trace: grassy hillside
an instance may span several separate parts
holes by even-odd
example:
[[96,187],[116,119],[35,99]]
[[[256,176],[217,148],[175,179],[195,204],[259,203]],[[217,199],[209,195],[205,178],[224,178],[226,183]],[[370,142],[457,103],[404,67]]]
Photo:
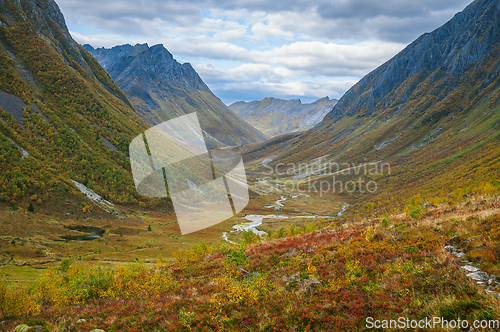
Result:
[[[133,110],[125,96],[99,64],[81,47],[73,41],[66,29],[47,14],[55,2],[29,2],[3,1],[1,10],[0,41],[1,75],[0,90],[20,99],[27,106],[17,112],[22,114],[16,119],[12,110],[8,112],[0,106],[0,140],[1,186],[0,201],[15,204],[28,205],[29,201],[39,205],[38,210],[43,210],[44,204],[50,201],[56,191],[70,191],[75,188],[70,179],[82,182],[105,198],[116,203],[131,203],[148,202],[137,195],[132,179],[127,155],[129,141],[149,127]],[[40,199],[28,199],[36,196]]]
[[9,329],[21,323],[57,331],[77,330],[84,331],[100,328],[106,331],[207,330],[239,331],[243,330],[280,331],[291,329],[298,331],[369,330],[370,316],[373,320],[420,320],[431,317],[440,317],[445,320],[465,320],[470,327],[475,320],[487,320],[486,324],[494,324],[500,313],[498,296],[499,288],[496,280],[481,284],[472,282],[463,266],[476,266],[489,276],[500,272],[498,247],[500,239],[499,197],[497,187],[494,195],[477,194],[456,204],[443,203],[426,205],[418,216],[403,213],[389,214],[355,223],[345,223],[345,218],[318,224],[312,223],[284,228],[263,242],[254,243],[255,237],[248,233],[241,247],[226,245],[216,248],[202,243],[189,250],[176,253],[174,262],[158,261],[156,265],[134,264],[111,269],[95,268],[88,264],[66,259],[30,286],[17,287],[7,293],[5,286],[0,286],[0,305]]

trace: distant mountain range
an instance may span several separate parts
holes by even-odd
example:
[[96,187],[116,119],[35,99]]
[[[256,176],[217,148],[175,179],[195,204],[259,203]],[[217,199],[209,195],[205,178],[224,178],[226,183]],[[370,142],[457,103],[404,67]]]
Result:
[[258,142],[267,138],[267,137],[237,116],[218,98],[214,95],[189,63],[181,64],[175,60],[170,52],[162,45],[157,45],[150,47],[146,44],[138,44],[134,46],[128,45],[117,46],[110,49],[101,48],[95,49],[89,44],[83,47],[94,56],[127,96],[138,113],[151,125],[155,125],[179,116],[197,111],[202,128],[210,139],[208,143],[213,146],[230,145],[237,145]]
[[232,104],[228,107],[253,126],[269,136],[275,136],[292,132],[309,130],[321,121],[331,110],[338,100],[330,100],[327,96],[310,104],[303,104],[299,99],[291,100],[284,100],[273,98],[266,98],[261,101],[245,102],[241,101]]

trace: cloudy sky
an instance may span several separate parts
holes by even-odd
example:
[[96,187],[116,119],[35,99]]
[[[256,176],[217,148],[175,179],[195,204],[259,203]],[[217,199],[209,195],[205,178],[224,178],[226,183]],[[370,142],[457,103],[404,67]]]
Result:
[[390,58],[423,33],[432,31],[443,24],[464,8],[471,0],[222,0],[56,0],[64,14],[69,28],[74,38],[81,43],[88,43],[95,47],[110,47],[127,43],[163,44],[180,63],[190,62],[214,93],[227,104],[240,100],[249,101],[272,97],[286,99],[299,98],[304,102],[311,102],[322,97],[338,98],[363,76]]

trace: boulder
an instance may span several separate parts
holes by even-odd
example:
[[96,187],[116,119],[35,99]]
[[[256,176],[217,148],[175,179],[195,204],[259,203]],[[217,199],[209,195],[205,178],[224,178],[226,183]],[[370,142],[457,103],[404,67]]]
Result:
[[32,329],[31,328],[31,327],[25,324],[20,324],[22,325],[18,325],[14,330],[14,332],[26,332]]
[[468,277],[474,280],[479,281],[486,281],[489,279],[489,275],[485,272],[481,271],[476,271],[478,272],[475,272],[467,274]]
[[479,268],[469,265],[465,265],[465,266],[460,267],[463,269],[464,269],[469,272],[475,272],[479,271]]
[[444,249],[450,253],[454,254],[455,252],[456,254],[457,250],[454,246],[452,246],[448,245],[450,246],[445,246]]
[[303,280],[301,284],[301,288],[312,294],[317,288],[321,283],[319,280],[314,277],[311,277],[308,279]]

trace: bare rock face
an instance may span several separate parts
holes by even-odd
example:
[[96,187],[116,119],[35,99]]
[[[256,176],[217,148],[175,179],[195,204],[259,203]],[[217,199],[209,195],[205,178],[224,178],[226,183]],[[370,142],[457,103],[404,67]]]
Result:
[[[469,135],[482,135],[485,130],[469,120],[486,117],[485,121],[497,122],[495,112],[500,105],[500,63],[497,58],[500,51],[500,6],[498,1],[476,0],[441,27],[430,33],[425,33],[392,58],[374,70],[349,89],[322,121],[277,155],[274,162],[297,163],[329,155],[333,157],[377,160],[397,158],[407,153],[417,153],[450,137],[462,141],[458,133],[465,132]],[[442,148],[448,149],[449,143]]]
[[185,88],[192,91],[210,91],[208,87],[202,80],[193,68],[189,63],[181,64],[174,59],[172,54],[162,45],[157,45],[150,47],[146,44],[138,44],[134,46],[128,45],[117,46],[110,49],[101,48],[95,49],[90,45],[87,44],[83,47],[93,55],[124,90],[129,90],[133,89],[135,83],[133,78],[140,77],[143,83],[154,85],[155,82],[168,82],[180,88]]
[[[361,117],[370,115],[375,112],[391,108],[396,112],[398,106],[404,105],[418,88],[420,83],[427,81],[434,82],[442,81],[432,93],[444,98],[447,92],[457,87],[462,77],[469,71],[478,68],[481,63],[496,55],[500,33],[500,24],[498,18],[500,14],[500,4],[495,1],[480,0],[473,3],[447,23],[431,33],[424,34],[398,54],[366,76],[346,93],[325,119],[323,125],[333,122],[337,122],[342,116],[356,116]],[[498,75],[498,70],[491,80],[495,79]]]

